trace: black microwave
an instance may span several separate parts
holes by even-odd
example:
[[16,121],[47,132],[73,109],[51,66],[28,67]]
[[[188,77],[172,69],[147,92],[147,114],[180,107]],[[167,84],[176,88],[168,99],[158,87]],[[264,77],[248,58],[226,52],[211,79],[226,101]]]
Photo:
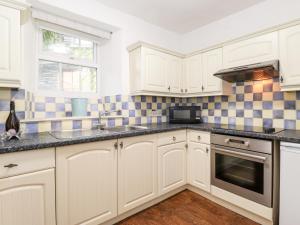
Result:
[[201,123],[202,122],[201,113],[201,107],[199,106],[177,106],[173,107],[170,107],[169,110],[169,123],[180,124],[186,123],[189,124]]

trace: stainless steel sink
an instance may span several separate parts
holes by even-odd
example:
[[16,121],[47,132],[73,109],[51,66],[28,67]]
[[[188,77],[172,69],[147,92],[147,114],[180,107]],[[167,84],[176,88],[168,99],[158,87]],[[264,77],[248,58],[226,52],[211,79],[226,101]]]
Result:
[[125,125],[127,126],[122,126],[110,128],[104,128],[104,130],[115,132],[122,132],[133,131],[142,130],[146,130],[149,128],[144,126],[139,126]]
[[50,132],[50,136],[51,135],[57,139],[70,139],[75,138],[88,137],[99,136],[112,133],[111,131],[105,130],[93,129],[89,129],[87,130],[72,130],[64,131]]

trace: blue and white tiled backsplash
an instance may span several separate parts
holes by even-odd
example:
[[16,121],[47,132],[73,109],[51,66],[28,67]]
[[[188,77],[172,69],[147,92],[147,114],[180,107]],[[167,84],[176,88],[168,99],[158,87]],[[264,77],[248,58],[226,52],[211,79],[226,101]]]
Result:
[[71,99],[62,97],[44,97],[38,96],[24,90],[8,89],[0,89],[0,132],[4,131],[4,124],[9,112],[9,100],[14,99],[16,103],[17,116],[22,120],[22,130],[26,133],[41,132],[55,130],[86,129],[92,128],[94,124],[98,123],[98,115],[99,111],[103,111],[103,104],[106,111],[121,110],[121,115],[111,114],[118,116],[114,118],[109,118],[105,120],[109,127],[132,124],[155,123],[167,122],[167,108],[176,105],[198,105],[202,107],[202,115],[204,122],[256,126],[271,126],[279,128],[294,129],[300,129],[300,92],[280,92],[278,79],[272,80],[256,81],[236,83],[232,85],[233,93],[229,96],[205,97],[183,98],[166,97],[144,96],[129,96],[125,95],[107,96],[103,98],[90,98],[88,105],[88,118],[75,119],[62,119],[65,117],[71,118],[72,114],[71,105]]

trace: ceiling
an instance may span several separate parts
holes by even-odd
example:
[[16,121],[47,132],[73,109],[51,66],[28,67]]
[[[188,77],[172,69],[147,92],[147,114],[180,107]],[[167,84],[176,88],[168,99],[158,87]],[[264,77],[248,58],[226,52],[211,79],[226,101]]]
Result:
[[242,10],[255,4],[262,2],[263,0],[97,0],[103,4],[140,18],[148,22],[178,33],[184,33],[189,32],[197,28]]

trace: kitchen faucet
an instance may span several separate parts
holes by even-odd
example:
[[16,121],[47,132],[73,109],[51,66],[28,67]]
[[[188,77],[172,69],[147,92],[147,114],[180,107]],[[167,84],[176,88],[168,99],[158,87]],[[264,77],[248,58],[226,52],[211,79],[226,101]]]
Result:
[[110,114],[115,112],[119,114],[120,112],[121,114],[121,110],[114,110],[108,111],[105,109],[105,105],[103,102],[102,106],[103,104],[103,109],[102,113],[100,110],[98,116],[99,123],[95,124],[94,126],[98,129],[102,130],[105,129],[106,125],[105,123],[102,123],[102,117],[105,116],[109,116]]

